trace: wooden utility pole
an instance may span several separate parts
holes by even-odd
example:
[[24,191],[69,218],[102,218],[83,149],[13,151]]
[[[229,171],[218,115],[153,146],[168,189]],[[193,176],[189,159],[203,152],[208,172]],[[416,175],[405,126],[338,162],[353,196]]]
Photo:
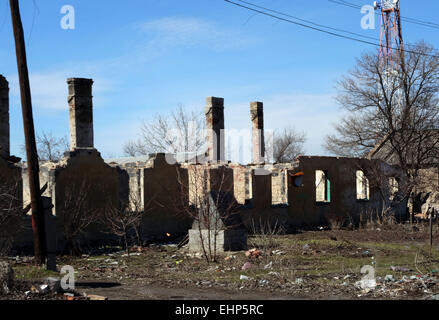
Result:
[[433,244],[433,218],[435,214],[435,208],[431,208],[430,215],[429,223],[430,243],[430,248],[432,248]]
[[31,97],[25,45],[23,30],[18,0],[9,0],[10,5],[12,22],[15,42],[18,72],[19,76],[22,109],[27,161],[32,215],[32,223],[34,243],[35,262],[39,265],[45,263],[46,253],[46,243],[44,217],[44,213],[40,191],[39,172],[39,166],[37,150],[36,146]]

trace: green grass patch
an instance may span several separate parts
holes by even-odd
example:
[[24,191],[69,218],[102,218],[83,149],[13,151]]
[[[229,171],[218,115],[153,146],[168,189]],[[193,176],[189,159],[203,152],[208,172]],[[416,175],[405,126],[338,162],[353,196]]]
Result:
[[15,278],[15,279],[20,280],[25,280],[29,281],[36,280],[40,280],[47,277],[59,277],[59,273],[52,271],[47,270],[44,268],[39,267],[35,266],[16,266],[14,267],[13,267]]

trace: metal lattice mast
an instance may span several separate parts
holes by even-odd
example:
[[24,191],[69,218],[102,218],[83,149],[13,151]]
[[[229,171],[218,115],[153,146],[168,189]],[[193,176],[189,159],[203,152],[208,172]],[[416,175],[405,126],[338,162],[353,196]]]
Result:
[[375,0],[374,7],[381,10],[381,38],[379,58],[383,73],[384,91],[382,93],[386,95],[388,102],[390,100],[396,110],[400,110],[403,105],[403,99],[404,95],[401,86],[401,68],[404,68],[404,55],[402,33],[400,14],[400,5],[399,0],[381,0],[379,4]]
[[375,1],[374,6],[376,10],[379,9],[381,10],[380,53],[380,59],[384,68],[395,68],[398,64],[398,60],[402,57],[403,49],[403,43],[399,0],[382,0],[379,2]]

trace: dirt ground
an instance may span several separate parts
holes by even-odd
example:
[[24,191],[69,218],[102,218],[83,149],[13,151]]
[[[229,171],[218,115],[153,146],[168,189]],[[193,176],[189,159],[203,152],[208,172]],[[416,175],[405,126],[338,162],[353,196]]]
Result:
[[[92,294],[104,296],[111,300],[164,299],[234,300],[285,299],[439,299],[439,227],[435,226],[434,238],[437,242],[430,251],[428,243],[428,229],[426,225],[397,225],[352,231],[344,230],[300,232],[292,235],[277,235],[249,236],[249,249],[255,248],[253,256],[246,256],[245,252],[228,252],[219,255],[217,261],[208,263],[202,255],[190,254],[185,247],[179,249],[172,243],[133,248],[129,257],[122,251],[113,251],[109,248],[103,248],[98,252],[75,257],[66,256],[58,257],[58,269],[67,264],[73,266],[76,272],[76,295]],[[32,283],[37,285],[43,277],[60,275],[32,267],[32,259],[11,258],[18,283],[13,293],[2,299],[63,299],[62,295],[23,294]],[[367,266],[375,282],[372,286],[364,284],[366,273],[361,273],[363,266]]]

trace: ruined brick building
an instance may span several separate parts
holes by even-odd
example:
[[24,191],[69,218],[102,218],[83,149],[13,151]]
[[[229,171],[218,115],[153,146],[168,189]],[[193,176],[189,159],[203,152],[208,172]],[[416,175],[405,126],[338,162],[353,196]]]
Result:
[[[70,150],[60,162],[40,162],[40,185],[48,184],[44,196],[50,197],[53,206],[52,213],[56,218],[56,234],[62,239],[64,217],[78,210],[90,212],[126,202],[134,210],[144,211],[141,227],[144,239],[160,238],[170,234],[183,234],[188,232],[193,222],[191,218],[176,211],[176,199],[190,202],[196,191],[196,185],[193,181],[194,173],[201,168],[208,174],[208,191],[222,191],[214,177],[221,171],[227,178],[227,191],[232,194],[245,227],[250,231],[253,223],[261,220],[282,223],[287,229],[310,228],[327,225],[332,221],[357,221],[360,214],[368,214],[390,208],[396,216],[405,217],[406,203],[392,204],[392,194],[399,191],[389,188],[389,178],[396,177],[403,182],[398,169],[383,161],[353,158],[302,156],[291,163],[265,164],[264,157],[263,103],[254,101],[250,105],[250,118],[252,122],[253,164],[246,165],[228,162],[224,153],[224,99],[213,97],[206,98],[207,154],[206,163],[200,164],[198,160],[181,163],[170,161],[172,154],[153,154],[148,157],[118,159],[105,161],[94,146],[93,123],[92,80],[73,78],[67,80],[68,88],[68,104],[70,120]],[[29,201],[26,163],[17,163],[9,153],[9,118],[8,81],[0,76],[0,184],[4,185],[13,180],[20,186],[24,207]],[[88,229],[86,236],[90,238],[100,237],[99,225]]]

